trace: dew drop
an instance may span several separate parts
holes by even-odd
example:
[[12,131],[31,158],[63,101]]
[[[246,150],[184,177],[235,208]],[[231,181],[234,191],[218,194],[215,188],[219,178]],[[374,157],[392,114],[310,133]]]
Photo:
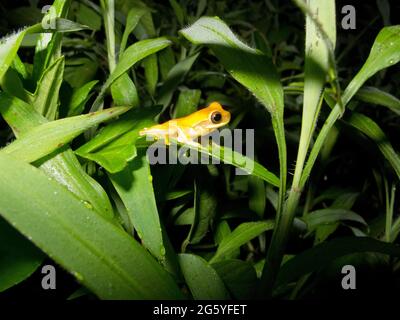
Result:
[[86,207],[89,209],[93,209],[93,207],[91,203],[85,200],[81,200],[81,201],[85,206]]

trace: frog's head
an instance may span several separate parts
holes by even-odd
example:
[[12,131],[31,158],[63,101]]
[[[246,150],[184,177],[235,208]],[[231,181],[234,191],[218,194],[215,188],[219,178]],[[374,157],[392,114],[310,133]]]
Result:
[[206,113],[207,119],[206,125],[207,129],[215,129],[223,126],[229,123],[231,117],[230,112],[227,111],[223,109],[221,105],[217,102],[212,102],[208,107],[202,110],[202,111]]

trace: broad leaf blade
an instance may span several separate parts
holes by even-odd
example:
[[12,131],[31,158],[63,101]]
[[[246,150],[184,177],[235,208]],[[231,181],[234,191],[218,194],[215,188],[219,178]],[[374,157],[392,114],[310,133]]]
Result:
[[144,127],[148,127],[155,123],[153,119],[160,109],[158,108],[149,108],[145,109],[140,108],[129,111],[118,120],[109,125],[99,132],[95,137],[79,148],[74,152],[80,156],[96,162],[110,172],[115,173],[120,171],[126,166],[128,161],[133,159],[136,155],[136,150],[135,143],[139,135],[139,131]]
[[162,231],[153,189],[151,172],[146,155],[142,153],[129,163],[125,169],[118,173],[109,175],[110,179],[126,207],[130,223],[135,229],[144,246],[148,248],[151,253],[161,261],[165,259],[165,249],[162,237]]
[[95,213],[63,187],[56,182],[49,179],[44,173],[30,165],[22,162],[2,153],[0,157],[0,210],[2,216],[11,223],[22,233],[31,239],[41,249],[70,272],[84,285],[101,298],[108,299],[173,299],[182,297],[181,292],[166,271],[132,238],[123,231]]
[[31,129],[28,133],[21,135],[21,137],[2,149],[1,149],[0,153],[5,154],[9,154],[23,161],[32,162],[37,160],[60,148],[91,127],[97,125],[102,122],[106,121],[127,111],[129,109],[125,107],[116,107],[101,111],[80,116],[72,117],[45,123]]
[[[107,195],[102,187],[91,177],[83,170],[75,155],[69,149],[56,154],[52,154],[42,160],[41,163],[36,163],[48,176],[53,178],[77,196],[81,200],[86,202],[105,217],[111,219],[113,214],[110,202]],[[49,121],[45,118],[37,113],[31,106],[16,98],[3,93],[0,96],[0,112],[5,120],[12,128],[14,133],[17,138],[22,134],[24,134],[33,128]]]
[[274,221],[261,221],[259,222],[247,222],[240,225],[221,241],[221,242],[216,253],[210,261],[212,263],[222,260],[233,252],[241,246],[245,244],[252,239],[258,236],[264,232],[268,230],[272,230],[274,227]]
[[163,37],[158,38],[142,40],[134,44],[127,48],[121,56],[119,61],[115,68],[106,81],[103,86],[98,96],[94,102],[92,106],[91,111],[95,111],[99,108],[104,96],[106,91],[112,84],[116,80],[121,76],[139,61],[152,54],[158,51],[163,49],[171,44],[171,41]]
[[181,269],[187,284],[195,300],[202,300],[229,299],[229,294],[226,289],[223,282],[215,270],[202,258],[193,254],[178,254]]
[[321,225],[328,224],[344,220],[347,221],[353,221],[358,222],[364,225],[367,225],[366,221],[362,217],[356,213],[350,210],[346,209],[342,209],[326,208],[327,209],[322,209],[311,212],[306,215],[302,220],[306,223],[310,232],[316,228]]

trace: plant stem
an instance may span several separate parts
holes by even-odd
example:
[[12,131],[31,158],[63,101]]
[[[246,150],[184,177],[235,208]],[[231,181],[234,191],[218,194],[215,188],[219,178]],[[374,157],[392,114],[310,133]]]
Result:
[[111,74],[115,68],[116,64],[115,46],[115,42],[114,23],[115,19],[114,0],[102,0],[101,5],[103,13],[104,24],[105,28],[107,44],[108,58],[109,70]]

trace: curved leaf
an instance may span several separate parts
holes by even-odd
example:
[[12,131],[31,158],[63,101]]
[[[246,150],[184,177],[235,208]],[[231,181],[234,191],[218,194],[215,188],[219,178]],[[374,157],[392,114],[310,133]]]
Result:
[[291,259],[282,266],[278,278],[278,283],[281,285],[288,283],[297,279],[301,276],[318,270],[324,267],[335,259],[345,255],[360,252],[374,252],[386,254],[393,256],[400,256],[400,246],[379,241],[371,238],[363,237],[344,237],[325,242],[318,245],[299,254]]
[[26,236],[53,259],[60,264],[76,277],[78,281],[90,289],[101,298],[108,299],[169,299],[182,298],[182,294],[167,272],[157,263],[145,249],[123,231],[97,214],[58,183],[48,178],[44,173],[32,166],[7,155],[0,153],[0,214],[17,229]]
[[[51,154],[41,160],[40,163],[34,163],[48,175],[66,187],[80,199],[93,206],[102,215],[111,219],[113,215],[111,204],[106,193],[99,183],[87,174],[82,168],[78,160],[71,150],[63,148],[56,154]],[[37,113],[31,106],[16,98],[3,93],[0,96],[0,112],[6,122],[10,125],[17,139],[24,134],[33,128],[49,121],[45,118]]]
[[0,150],[0,153],[13,155],[15,157],[27,162],[32,162],[37,160],[60,148],[82,133],[86,130],[102,122],[113,118],[129,110],[129,108],[123,107],[115,107],[89,114],[62,119],[45,123],[33,128],[18,139]]
[[400,157],[393,148],[391,144],[385,134],[375,121],[368,117],[359,113],[353,112],[347,121],[348,123],[362,132],[375,142],[384,156],[389,162],[392,166],[396,173],[399,178],[400,176]]
[[218,261],[224,259],[225,256],[229,255],[241,246],[245,244],[252,239],[258,236],[264,232],[268,230],[272,230],[274,227],[274,221],[261,221],[259,222],[251,222],[243,223],[240,225],[227,236],[223,238],[218,248],[216,253],[210,261],[211,264]]
[[161,261],[165,258],[165,248],[163,243],[161,226],[152,183],[152,178],[148,161],[145,154],[141,153],[132,161],[128,165],[124,170],[118,173],[109,175],[110,179],[126,207],[130,223],[135,229],[144,246],[148,248],[151,253]]
[[359,89],[355,97],[360,100],[365,102],[384,106],[388,108],[394,112],[398,115],[400,115],[400,99],[376,87],[365,86]]
[[193,43],[198,44],[208,45],[231,75],[232,77],[251,91],[270,113],[278,147],[280,170],[278,213],[280,216],[283,205],[286,188],[287,162],[286,145],[283,116],[284,110],[283,89],[279,79],[277,71],[270,58],[260,51],[252,48],[240,41],[223,21],[217,17],[202,17],[192,25],[184,29],[180,30],[181,34]]
[[135,64],[139,61],[152,54],[158,51],[163,49],[172,43],[172,42],[164,37],[159,38],[142,40],[128,47],[121,56],[119,61],[115,68],[108,78],[104,84],[98,96],[94,102],[91,108],[92,112],[98,110],[105,94],[106,90],[110,87],[113,82],[121,76],[127,71]]
[[[367,80],[379,71],[383,69],[394,65],[400,61],[400,25],[385,27],[380,31],[375,40],[370,53],[366,61],[360,70],[351,81],[345,90],[342,97],[342,102],[344,107],[348,103]],[[326,138],[335,122],[342,115],[342,107],[337,103],[329,115],[322,128],[317,138],[311,151],[301,178],[300,187],[304,186]]]
[[178,257],[181,269],[184,277],[194,299],[199,300],[216,300],[229,299],[229,294],[226,289],[223,282],[215,270],[202,258],[193,254],[179,254]]
[[328,224],[339,221],[344,220],[355,221],[365,225],[367,225],[366,221],[359,215],[351,210],[343,209],[325,208],[327,209],[323,209],[317,210],[310,212],[305,216],[302,219],[307,225],[309,231],[313,230],[317,227],[321,225]]

